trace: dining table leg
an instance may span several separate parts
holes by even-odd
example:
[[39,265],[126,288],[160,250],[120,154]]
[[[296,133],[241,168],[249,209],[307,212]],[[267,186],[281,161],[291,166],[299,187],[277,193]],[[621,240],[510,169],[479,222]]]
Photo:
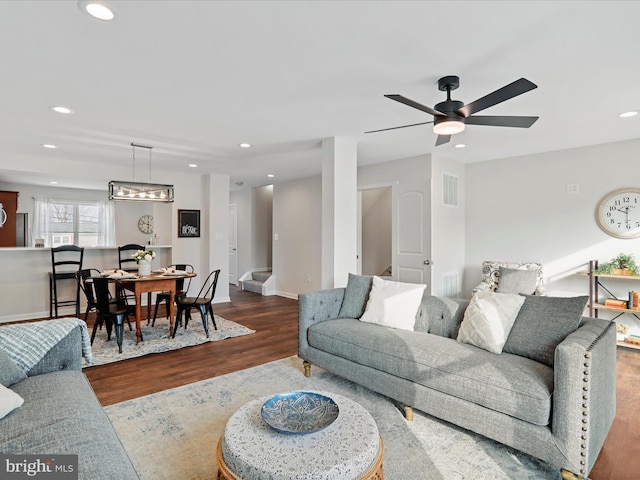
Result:
[[137,287],[139,286],[136,283],[135,294],[136,300],[135,311],[136,333],[136,344],[143,340],[141,329],[141,302],[142,294]]

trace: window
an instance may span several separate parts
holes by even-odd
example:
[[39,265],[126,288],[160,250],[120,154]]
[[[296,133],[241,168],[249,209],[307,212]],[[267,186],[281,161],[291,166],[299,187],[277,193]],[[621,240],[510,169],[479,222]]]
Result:
[[114,209],[112,204],[100,202],[35,199],[34,203],[35,207],[34,238],[43,239],[45,247],[55,247],[66,244],[74,244],[80,246],[115,246],[115,230]]

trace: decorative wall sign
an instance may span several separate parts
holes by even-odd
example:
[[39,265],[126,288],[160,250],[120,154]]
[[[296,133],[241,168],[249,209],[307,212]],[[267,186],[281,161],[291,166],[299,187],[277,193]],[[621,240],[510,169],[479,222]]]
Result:
[[178,237],[200,237],[200,210],[178,210]]

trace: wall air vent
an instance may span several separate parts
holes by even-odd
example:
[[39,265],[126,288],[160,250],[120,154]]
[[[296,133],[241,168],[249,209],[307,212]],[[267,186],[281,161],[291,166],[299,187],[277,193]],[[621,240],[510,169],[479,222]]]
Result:
[[443,205],[446,206],[459,207],[458,190],[458,176],[446,173],[443,173]]

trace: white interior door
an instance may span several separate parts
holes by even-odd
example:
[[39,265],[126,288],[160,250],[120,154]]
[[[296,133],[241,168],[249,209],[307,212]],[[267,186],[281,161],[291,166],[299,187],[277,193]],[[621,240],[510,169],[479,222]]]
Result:
[[430,227],[431,223],[430,212],[430,187],[429,180],[423,182],[394,185],[393,190],[394,218],[393,247],[394,259],[393,277],[402,282],[427,284],[427,293],[431,292],[431,242]]
[[238,279],[237,270],[238,266],[237,257],[237,204],[229,204],[229,245],[228,249],[229,257],[229,283],[237,286],[237,277]]

